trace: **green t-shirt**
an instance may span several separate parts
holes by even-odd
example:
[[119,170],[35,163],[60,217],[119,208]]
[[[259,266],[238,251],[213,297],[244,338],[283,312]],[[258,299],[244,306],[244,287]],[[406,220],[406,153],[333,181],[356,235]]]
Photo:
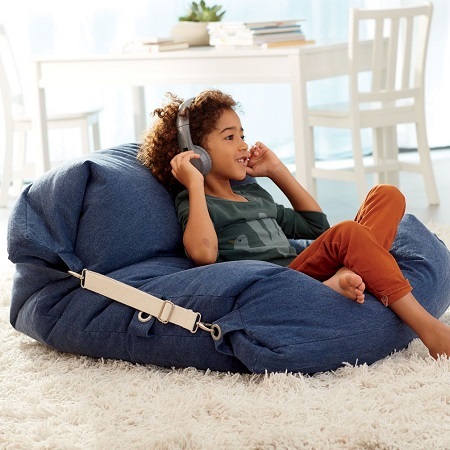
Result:
[[[249,202],[238,202],[206,195],[208,210],[217,234],[219,251],[217,262],[249,259],[267,261],[286,266],[296,257],[296,251],[290,244],[288,239],[315,239],[329,227],[326,215],[320,212],[299,212],[275,203],[271,195],[256,183],[233,186],[234,192],[245,197]],[[189,215],[189,202],[188,191],[184,190],[176,197],[175,204],[181,226],[185,229]]]

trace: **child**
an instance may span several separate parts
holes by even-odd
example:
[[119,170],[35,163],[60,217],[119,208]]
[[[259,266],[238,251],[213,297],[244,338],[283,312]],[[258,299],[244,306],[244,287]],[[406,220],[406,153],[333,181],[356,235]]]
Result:
[[[365,288],[392,310],[417,333],[435,359],[440,355],[450,355],[450,328],[429,314],[417,301],[411,293],[412,289],[389,251],[405,209],[405,198],[395,187],[386,185],[377,186],[369,192],[354,221],[346,221],[329,228],[328,222],[319,205],[297,181],[274,153],[259,141],[249,149],[245,141],[240,120],[235,111],[237,104],[230,96],[216,90],[208,90],[201,93],[191,102],[183,104],[175,95],[168,104],[154,113],[158,118],[141,146],[139,158],[151,171],[156,178],[177,196],[175,203],[183,230],[183,242],[187,255],[199,265],[231,260],[254,259],[268,261],[295,269],[323,282],[332,289],[359,303],[363,303]],[[187,124],[194,144],[202,147],[211,158],[211,169],[205,176],[191,163],[201,157],[191,149],[180,151],[178,140],[180,118]],[[231,186],[230,181],[241,181],[248,175],[253,177],[268,176],[286,195],[293,208],[288,208],[275,204],[271,196],[256,183]],[[316,239],[313,243],[297,256],[289,244],[288,239]]]

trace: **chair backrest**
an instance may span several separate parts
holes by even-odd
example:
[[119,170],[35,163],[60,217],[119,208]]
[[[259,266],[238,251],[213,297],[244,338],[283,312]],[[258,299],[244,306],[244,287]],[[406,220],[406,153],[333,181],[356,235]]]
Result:
[[[421,6],[393,9],[362,10],[355,8],[350,9],[349,34],[350,96],[352,101],[361,103],[366,102],[374,102],[391,103],[400,99],[423,98],[424,76],[430,26],[433,8],[431,3]],[[371,64],[370,79],[363,83],[358,72],[362,58],[370,58]],[[364,43],[368,34],[373,36],[370,56]]]
[[5,118],[12,115],[13,111],[17,113],[22,113],[24,108],[24,102],[21,83],[19,74],[10,43],[8,39],[4,25],[0,23],[0,95],[2,99],[4,114],[5,112]]

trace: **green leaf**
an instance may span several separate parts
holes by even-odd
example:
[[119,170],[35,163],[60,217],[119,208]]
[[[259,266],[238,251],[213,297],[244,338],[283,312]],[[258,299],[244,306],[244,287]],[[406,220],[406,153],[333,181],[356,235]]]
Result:
[[223,7],[219,5],[207,6],[205,0],[200,0],[200,2],[198,3],[194,1],[191,4],[189,10],[187,14],[179,18],[180,21],[209,22],[216,22],[221,20],[225,13],[225,11],[219,12]]

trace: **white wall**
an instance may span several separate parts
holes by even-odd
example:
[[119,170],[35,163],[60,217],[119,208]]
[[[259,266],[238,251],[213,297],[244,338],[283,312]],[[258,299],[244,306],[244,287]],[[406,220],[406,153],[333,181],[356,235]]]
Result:
[[[191,0],[79,0],[75,2],[52,0],[18,0],[0,3],[0,18],[9,33],[24,80],[28,79],[29,59],[36,54],[52,54],[107,53],[121,48],[129,40],[139,37],[169,35],[171,27],[186,10]],[[305,19],[304,30],[308,38],[319,40],[346,41],[348,7],[391,7],[421,3],[414,0],[221,0],[221,4],[227,12],[223,20],[263,20],[297,18]],[[242,119],[249,142],[261,140],[288,155],[292,149],[292,123],[290,113],[289,88],[282,85],[216,85],[230,93],[242,104],[244,111]],[[429,53],[427,80],[427,105],[429,138],[431,146],[450,146],[450,134],[446,112],[450,101],[450,29],[450,1],[436,0]],[[103,107],[101,122],[102,147],[109,147],[134,140],[130,97],[127,89],[105,88],[86,92],[77,89],[51,92],[48,96],[49,109],[64,110],[97,106]],[[167,85],[147,88],[147,105],[149,111],[161,103],[165,92],[172,91],[183,97],[194,95],[206,86],[177,86]],[[321,147],[324,155],[346,151],[349,147],[347,136],[333,132],[321,136]],[[51,145],[65,155],[70,148],[77,150],[71,136],[61,135],[52,138]],[[312,89],[311,101],[319,103],[323,93],[339,90],[340,85],[329,85],[318,89]],[[414,146],[406,129],[401,136],[400,146]],[[206,3],[215,4],[220,0],[214,0]]]

